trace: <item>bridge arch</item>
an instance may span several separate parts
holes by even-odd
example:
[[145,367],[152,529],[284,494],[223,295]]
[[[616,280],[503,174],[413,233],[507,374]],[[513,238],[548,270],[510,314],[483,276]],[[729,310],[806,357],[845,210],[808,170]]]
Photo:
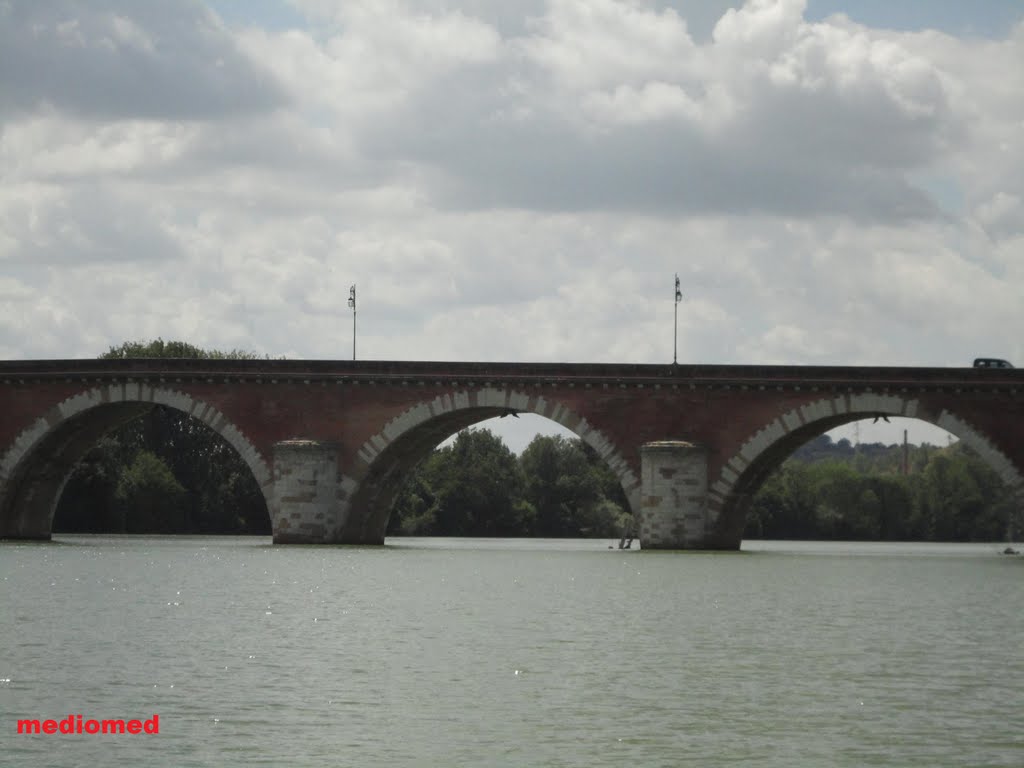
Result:
[[266,460],[242,432],[221,412],[211,405],[181,392],[136,382],[111,384],[87,390],[69,397],[51,408],[22,432],[0,457],[0,538],[50,539],[56,507],[72,469],[102,435],[158,406],[172,408],[200,421],[218,434],[237,451],[252,473],[269,507],[272,499],[272,474]]
[[708,497],[710,521],[719,542],[740,542],[748,510],[754,495],[769,475],[798,448],[810,439],[842,425],[867,418],[887,416],[913,418],[934,424],[957,437],[991,466],[1016,497],[1024,502],[1024,476],[1019,468],[979,430],[947,409],[935,411],[920,403],[917,399],[887,394],[863,393],[838,395],[821,399],[782,414],[756,432],[724,464],[717,478],[712,478]]
[[521,413],[533,413],[554,421],[577,435],[599,455],[617,476],[633,513],[639,508],[640,484],[639,475],[608,437],[559,400],[506,387],[484,387],[454,392],[418,403],[390,421],[359,448],[351,472],[341,478],[344,521],[339,540],[348,543],[382,543],[393,503],[413,467],[443,441],[459,431],[487,419]]

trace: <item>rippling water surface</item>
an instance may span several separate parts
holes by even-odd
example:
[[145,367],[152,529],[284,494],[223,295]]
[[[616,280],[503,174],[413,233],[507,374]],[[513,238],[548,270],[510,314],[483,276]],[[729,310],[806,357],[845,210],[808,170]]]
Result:
[[[390,539],[384,548],[272,547],[267,539],[58,536],[53,544],[0,544],[0,763],[21,766],[143,765],[406,766],[1024,766],[1024,557],[1000,557],[997,545],[892,545],[747,542],[741,554],[688,554],[609,550],[605,541]],[[62,718],[72,713],[99,718],[160,718],[159,736],[16,735],[18,718]]]

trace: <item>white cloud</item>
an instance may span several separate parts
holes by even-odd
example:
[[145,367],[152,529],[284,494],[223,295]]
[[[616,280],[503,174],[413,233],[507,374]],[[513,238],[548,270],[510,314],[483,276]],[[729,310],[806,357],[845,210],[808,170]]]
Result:
[[228,114],[253,114],[283,104],[283,94],[257,64],[241,55],[236,42],[218,23],[216,17],[196,2],[160,3],[136,3],[117,0],[57,0],[40,4],[31,0],[9,0],[0,7],[0,115],[22,114],[48,108],[87,119],[107,120],[125,116],[161,119],[213,119]]
[[668,362],[672,355],[672,275],[680,273],[685,299],[678,309],[681,362],[963,364],[978,352],[1024,361],[1024,342],[1008,330],[1024,326],[1024,101],[1024,25],[995,41],[873,29],[840,16],[809,23],[802,3],[759,0],[725,13],[698,36],[686,10],[649,2],[554,0],[513,11],[506,3],[297,3],[310,17],[303,29],[229,28],[199,4],[7,3],[0,39],[0,265],[0,353],[13,357],[92,356],[128,338],[182,338],[201,345],[307,357],[348,357],[351,351],[348,287],[358,283],[361,357]]

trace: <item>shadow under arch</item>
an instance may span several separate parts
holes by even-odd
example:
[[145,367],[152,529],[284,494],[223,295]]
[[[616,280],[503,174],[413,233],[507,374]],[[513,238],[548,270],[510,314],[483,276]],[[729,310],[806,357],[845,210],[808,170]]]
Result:
[[890,416],[912,418],[931,423],[954,435],[994,469],[1001,479],[1018,499],[1024,501],[1024,476],[1011,460],[977,429],[946,409],[936,412],[922,405],[914,398],[868,393],[843,395],[822,399],[783,414],[765,426],[743,444],[738,453],[726,461],[717,479],[713,481],[709,494],[709,517],[712,522],[715,542],[732,542],[735,549],[741,540],[747,514],[755,494],[770,474],[804,443],[837,427],[867,418]]
[[51,539],[54,514],[65,485],[75,465],[103,435],[158,406],[172,408],[202,422],[235,449],[252,473],[270,509],[272,474],[266,461],[242,432],[214,407],[181,392],[137,383],[118,383],[83,391],[55,405],[20,434],[0,458],[0,538],[21,539]]
[[533,413],[554,421],[574,433],[595,451],[617,476],[633,514],[638,513],[640,498],[639,476],[606,436],[557,400],[510,389],[485,387],[478,390],[466,390],[419,403],[395,418],[360,447],[353,472],[341,482],[346,491],[345,510],[339,540],[346,543],[382,544],[393,504],[402,485],[415,465],[448,437],[472,425],[492,418],[519,413]]

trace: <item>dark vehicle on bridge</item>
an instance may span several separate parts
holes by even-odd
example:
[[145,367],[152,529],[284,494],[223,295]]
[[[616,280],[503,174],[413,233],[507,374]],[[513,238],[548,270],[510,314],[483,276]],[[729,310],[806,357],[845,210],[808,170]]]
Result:
[[1006,360],[990,358],[976,358],[973,363],[973,368],[987,368],[1012,369],[1014,366]]

